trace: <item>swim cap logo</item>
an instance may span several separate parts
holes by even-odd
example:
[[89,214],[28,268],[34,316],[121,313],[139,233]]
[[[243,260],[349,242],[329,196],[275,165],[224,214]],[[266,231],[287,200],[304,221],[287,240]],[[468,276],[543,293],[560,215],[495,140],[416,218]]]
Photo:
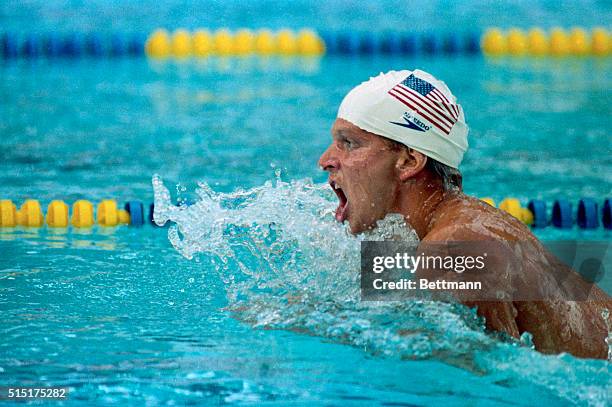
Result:
[[405,111],[402,117],[405,122],[395,122],[391,121],[390,123],[400,126],[419,131],[423,132],[427,131],[431,128],[422,121],[410,113]]

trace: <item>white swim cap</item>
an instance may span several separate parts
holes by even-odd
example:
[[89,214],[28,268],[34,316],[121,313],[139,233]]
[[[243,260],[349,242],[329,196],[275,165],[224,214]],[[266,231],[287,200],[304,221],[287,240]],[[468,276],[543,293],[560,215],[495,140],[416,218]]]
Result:
[[348,121],[364,130],[399,142],[453,168],[458,168],[468,147],[467,137],[468,131],[463,110],[445,83],[420,70],[402,70],[383,73],[357,86],[346,95],[341,104],[337,116]]

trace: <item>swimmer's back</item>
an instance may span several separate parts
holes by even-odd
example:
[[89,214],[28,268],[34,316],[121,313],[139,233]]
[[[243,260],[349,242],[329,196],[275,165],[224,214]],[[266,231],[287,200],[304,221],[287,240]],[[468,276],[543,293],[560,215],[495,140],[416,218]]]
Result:
[[[493,301],[466,301],[465,305],[478,307],[478,313],[485,318],[489,329],[503,331],[517,338],[525,331],[532,333],[536,349],[545,353],[567,352],[580,357],[607,358],[607,346],[604,340],[608,334],[606,325],[601,315],[602,310],[607,309],[612,311],[612,302],[609,296],[595,285],[588,284],[589,301],[552,300],[499,302]],[[568,284],[578,286],[587,284],[579,275],[557,261],[522,222],[502,210],[493,207],[478,199],[459,193],[452,193],[438,205],[430,223],[429,232],[421,242],[437,242],[496,241],[502,243],[519,242],[525,245],[533,256],[524,260],[529,262],[529,279],[536,277],[540,281],[550,281],[552,273],[569,273]],[[566,270],[559,270],[562,266]]]

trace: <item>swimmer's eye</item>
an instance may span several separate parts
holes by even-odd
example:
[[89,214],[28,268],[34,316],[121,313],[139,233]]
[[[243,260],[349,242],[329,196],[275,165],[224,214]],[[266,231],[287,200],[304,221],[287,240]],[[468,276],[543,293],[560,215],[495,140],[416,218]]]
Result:
[[348,150],[350,150],[355,148],[358,146],[357,143],[350,139],[346,138],[343,138],[339,141],[341,141],[342,146]]

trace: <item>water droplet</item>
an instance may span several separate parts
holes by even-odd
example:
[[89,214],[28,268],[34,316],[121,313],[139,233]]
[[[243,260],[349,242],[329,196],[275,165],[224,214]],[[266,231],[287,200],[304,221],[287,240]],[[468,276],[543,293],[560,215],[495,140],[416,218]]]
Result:
[[533,342],[533,335],[526,331],[520,336],[520,343],[524,346],[535,350],[535,346]]

